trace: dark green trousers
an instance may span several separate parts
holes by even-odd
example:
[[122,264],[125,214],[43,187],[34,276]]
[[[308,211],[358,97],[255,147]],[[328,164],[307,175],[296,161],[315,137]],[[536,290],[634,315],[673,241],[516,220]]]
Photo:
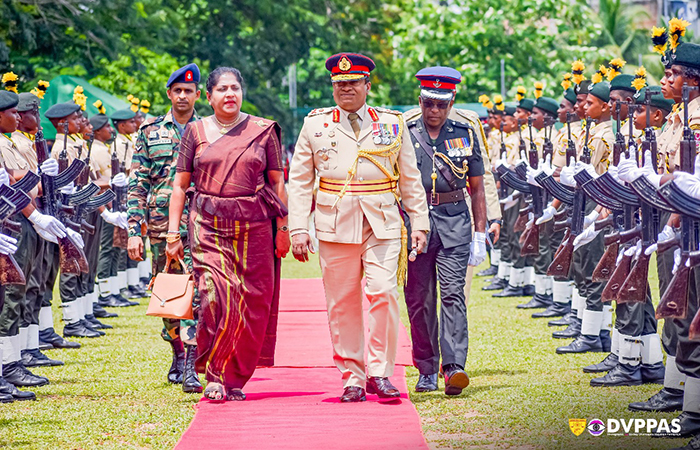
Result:
[[119,256],[122,249],[116,248],[113,245],[114,225],[104,222],[103,223],[100,234],[100,247],[98,260],[97,273],[98,279],[107,279],[116,276],[117,274],[119,262]]
[[43,255],[43,264],[46,269],[43,280],[43,297],[42,306],[51,306],[53,298],[53,291],[59,271],[60,263],[59,249],[58,245],[50,242],[46,242],[46,248]]
[[[592,281],[592,275],[605,250],[604,245],[604,233],[601,232],[589,243],[581,247],[574,252],[573,258],[570,270],[570,275],[575,283],[580,295],[586,299],[586,309],[593,311],[603,311],[603,304],[601,297],[606,283]],[[585,211],[587,215],[598,205],[589,199],[587,199]]]

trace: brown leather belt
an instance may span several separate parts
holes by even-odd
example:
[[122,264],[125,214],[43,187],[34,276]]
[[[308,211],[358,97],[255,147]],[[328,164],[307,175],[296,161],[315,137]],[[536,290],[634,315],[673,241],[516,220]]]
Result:
[[435,193],[429,192],[427,193],[430,199],[430,204],[434,206],[447,203],[454,203],[462,201],[465,199],[464,190],[461,189],[448,192],[441,192]]

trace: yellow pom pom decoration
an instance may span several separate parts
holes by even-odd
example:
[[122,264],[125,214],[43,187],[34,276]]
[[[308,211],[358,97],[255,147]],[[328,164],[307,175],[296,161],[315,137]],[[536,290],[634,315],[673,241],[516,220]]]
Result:
[[17,84],[18,76],[12,72],[6,72],[2,77],[2,82],[4,86],[5,90],[16,93],[18,93],[17,88]]

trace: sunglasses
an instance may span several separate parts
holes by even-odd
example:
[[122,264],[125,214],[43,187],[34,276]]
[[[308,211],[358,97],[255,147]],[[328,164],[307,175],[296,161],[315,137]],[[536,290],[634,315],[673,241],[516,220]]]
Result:
[[427,100],[423,100],[422,103],[424,107],[428,109],[432,109],[436,108],[441,110],[445,110],[449,107],[450,103],[449,101],[439,101]]

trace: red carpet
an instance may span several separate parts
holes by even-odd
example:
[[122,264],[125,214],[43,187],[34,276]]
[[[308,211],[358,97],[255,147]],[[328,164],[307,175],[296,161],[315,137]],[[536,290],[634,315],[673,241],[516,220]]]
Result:
[[277,367],[257,370],[245,389],[247,400],[243,402],[210,403],[204,400],[197,404],[195,417],[177,445],[177,449],[214,449],[218,448],[251,449],[427,449],[416,410],[408,399],[403,365],[411,365],[410,343],[405,331],[401,331],[397,366],[391,381],[404,393],[399,401],[381,404],[376,395],[368,395],[368,402],[356,404],[340,404],[338,398],[342,391],[340,374],[333,364],[322,282],[318,279],[301,280],[282,280],[282,289],[276,357]]

